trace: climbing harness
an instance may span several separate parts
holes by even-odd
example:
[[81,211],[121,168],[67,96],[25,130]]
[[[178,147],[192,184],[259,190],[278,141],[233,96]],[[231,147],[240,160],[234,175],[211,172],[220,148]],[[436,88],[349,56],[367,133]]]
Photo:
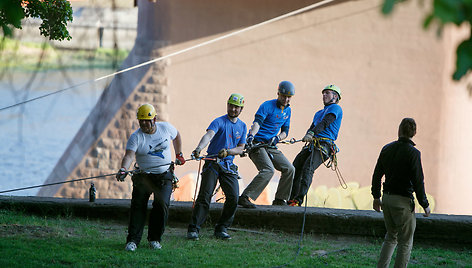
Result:
[[[328,138],[320,137],[314,137],[312,143],[311,141],[309,146],[313,146],[313,148],[317,148],[320,153],[321,158],[324,160],[326,155],[328,157],[327,162],[323,161],[324,166],[333,170],[336,174],[341,187],[346,190],[348,187],[339,169],[337,161],[337,153],[339,152],[339,148],[335,145],[334,141]],[[329,150],[326,149],[326,147],[322,146],[322,142],[329,145]]]

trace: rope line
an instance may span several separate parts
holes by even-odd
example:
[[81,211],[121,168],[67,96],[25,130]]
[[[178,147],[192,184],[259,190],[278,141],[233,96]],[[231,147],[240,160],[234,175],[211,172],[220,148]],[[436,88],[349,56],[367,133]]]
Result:
[[314,9],[327,4],[337,0],[325,0],[320,2],[313,4],[265,21],[230,33],[198,44],[169,54],[164,56],[153,59],[116,72],[111,74],[106,75],[92,80],[85,81],[81,83],[62,89],[40,96],[20,102],[15,104],[0,108],[0,112],[1,111],[15,107],[21,105],[56,94],[90,83],[94,83],[104,79],[142,67],[177,55],[182,54],[191,50],[206,46],[211,44],[228,38],[257,28],[286,18],[292,16]]
[[275,266],[274,268],[278,268],[287,266],[295,262],[298,257],[299,256],[302,245],[303,238],[304,234],[304,230],[306,221],[307,203],[307,195],[305,195],[305,203],[303,215],[302,226],[300,236],[298,242],[298,248],[294,257],[292,260],[286,263],[279,266]]
[[32,186],[20,188],[12,189],[10,190],[0,191],[0,194],[5,193],[17,191],[30,189],[42,187],[55,185],[68,183],[80,181],[84,181],[86,180],[100,178],[114,175],[121,174],[119,173],[113,173],[111,174],[100,175],[96,176],[83,178],[71,180],[64,181],[52,183],[45,184]]
[[198,169],[196,182],[194,195],[193,199],[192,208],[192,210],[195,206],[197,194],[198,185],[199,181],[200,173],[201,169],[202,161],[199,161],[199,165]]

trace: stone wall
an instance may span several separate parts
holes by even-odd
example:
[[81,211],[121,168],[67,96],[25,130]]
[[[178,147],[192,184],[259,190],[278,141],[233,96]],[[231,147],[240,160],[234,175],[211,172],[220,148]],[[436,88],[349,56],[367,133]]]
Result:
[[[167,81],[164,71],[169,61],[161,61],[152,65],[148,72],[137,87],[129,97],[118,112],[110,122],[88,152],[77,166],[72,173],[72,177],[82,178],[106,174],[116,173],[121,165],[121,161],[125,151],[126,142],[130,136],[139,126],[136,116],[137,108],[144,103],[150,103],[155,106],[158,120],[168,120],[167,107],[168,102]],[[114,176],[107,176],[93,180],[97,191],[97,198],[131,198],[132,181],[129,178],[123,182],[117,182]],[[90,180],[64,184],[55,196],[61,197],[76,198],[88,198],[90,184]],[[153,52],[153,56],[159,57]]]

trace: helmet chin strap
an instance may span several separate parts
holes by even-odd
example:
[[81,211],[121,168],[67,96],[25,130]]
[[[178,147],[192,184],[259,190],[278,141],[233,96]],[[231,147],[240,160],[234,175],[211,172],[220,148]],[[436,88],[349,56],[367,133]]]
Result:
[[333,97],[329,102],[325,103],[325,106],[328,105],[335,103],[335,97]]

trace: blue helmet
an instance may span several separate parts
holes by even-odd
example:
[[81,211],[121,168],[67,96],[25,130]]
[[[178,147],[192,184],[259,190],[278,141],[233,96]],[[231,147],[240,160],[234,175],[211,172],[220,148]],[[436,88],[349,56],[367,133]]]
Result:
[[283,81],[279,83],[278,89],[278,93],[283,95],[292,96],[295,94],[295,88],[293,84],[291,82],[287,81]]

